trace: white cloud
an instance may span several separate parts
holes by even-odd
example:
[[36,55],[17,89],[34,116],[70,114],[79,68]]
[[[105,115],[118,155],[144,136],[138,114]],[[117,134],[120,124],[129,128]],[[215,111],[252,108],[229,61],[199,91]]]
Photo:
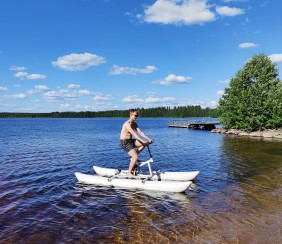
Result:
[[171,74],[169,75],[165,78],[162,80],[158,80],[151,82],[154,84],[164,85],[179,84],[184,84],[188,83],[189,80],[192,80],[192,77],[179,76],[173,75],[175,74]]
[[49,90],[49,88],[45,85],[37,85],[36,84],[35,89],[31,90],[28,90],[27,93],[30,94],[34,94],[42,92]]
[[127,103],[139,103],[143,102],[143,99],[140,98],[136,95],[130,95],[122,99],[122,102]]
[[227,3],[234,2],[248,2],[248,0],[223,0],[223,2]]
[[88,111],[93,109],[90,106],[86,105],[77,105],[65,104],[61,104],[60,107],[61,110],[79,111]]
[[217,95],[222,96],[224,94],[224,90],[219,90],[217,93]]
[[36,85],[35,88],[36,90],[41,91],[49,90],[49,88],[45,85]]
[[201,108],[208,108],[206,107],[213,108],[214,108],[219,104],[215,101],[197,101],[193,103],[190,105],[195,106],[201,106]]
[[107,101],[112,100],[112,97],[108,95],[105,95],[105,97],[102,93],[98,93],[92,98],[96,101]]
[[21,79],[22,80],[34,80],[43,79],[47,78],[47,76],[42,74],[30,74],[26,72],[18,71],[20,72],[17,72],[14,76]]
[[233,8],[226,6],[217,6],[216,8],[216,12],[221,15],[224,16],[232,16],[241,15],[245,13],[245,10],[243,9],[233,7]]
[[231,79],[228,79],[224,80],[220,80],[217,82],[225,84],[229,84],[230,80]]
[[7,87],[1,87],[0,85],[0,92],[3,92],[8,90]]
[[73,89],[81,88],[80,87],[80,85],[76,84],[70,84],[69,83],[68,88]]
[[19,71],[21,72],[17,72],[14,76],[21,79],[23,79],[29,74],[27,72],[23,72]]
[[60,107],[60,109],[68,109],[73,106],[70,104],[61,104]]
[[87,90],[79,90],[79,94],[82,95],[92,95],[93,93]]
[[127,103],[159,103],[175,101],[175,98],[171,97],[161,97],[151,96],[144,99],[140,98],[136,95],[130,95],[122,99],[122,102]]
[[57,59],[57,61],[53,61],[52,64],[54,67],[58,67],[64,70],[69,71],[78,71],[85,70],[91,67],[92,66],[97,66],[101,64],[106,62],[104,57],[99,56],[95,54],[89,53],[85,52],[87,53],[81,54],[73,53],[68,55],[62,56]]
[[277,63],[282,63],[282,53],[278,54],[273,54],[268,56],[268,57],[272,62]]
[[70,99],[74,99],[78,98],[78,95],[69,91],[70,90],[64,89],[62,89],[58,91],[49,91],[43,94],[43,97],[48,100],[54,101]]
[[164,106],[166,107],[177,106],[184,106],[191,105],[195,106],[197,105],[202,107],[203,108],[209,107],[211,108],[215,108],[218,104],[218,102],[213,100],[209,101],[195,101],[193,102],[185,100],[180,102],[177,98],[173,97],[161,97],[153,95],[146,98],[141,98],[136,95],[131,95],[124,97],[121,101],[128,106],[144,107],[144,108]]
[[26,97],[26,95],[24,94],[14,94],[10,95],[4,95],[5,98],[20,99],[22,99]]
[[38,93],[38,91],[34,90],[30,89],[32,90],[27,90],[27,92],[26,93],[30,95]]
[[148,103],[157,103],[168,102],[175,101],[175,98],[171,97],[149,97],[145,99],[145,102]]
[[89,96],[93,96],[93,100],[98,101],[108,101],[112,100],[112,97],[109,95],[104,95],[101,93],[95,93],[88,90],[79,90],[79,91],[67,89],[62,89],[58,90],[55,90],[49,91],[43,94],[43,96],[46,100],[53,101],[73,100],[79,98],[79,97],[84,95]]
[[239,44],[239,48],[251,48],[256,47],[260,44],[245,42],[247,43],[241,43]]
[[30,74],[26,76],[26,77],[27,80],[31,80],[44,79],[48,77],[46,75],[38,74]]
[[[64,89],[57,89],[59,90],[54,90],[48,91],[43,94],[43,98],[50,101],[55,101],[72,100],[76,99],[82,96],[93,96],[93,100],[98,101],[107,101],[112,100],[112,97],[109,95],[103,95],[102,93],[98,93],[92,92],[88,90],[82,90]],[[33,90],[31,90],[35,93],[37,91]]]
[[143,19],[146,22],[150,23],[173,24],[181,24],[185,25],[200,24],[207,22],[214,21],[215,19],[215,14],[209,10],[210,6],[208,5],[206,0],[158,0],[152,5],[147,7],[144,12],[144,15],[139,18]]
[[146,74],[154,72],[154,71],[158,69],[154,66],[149,66],[149,65],[142,69],[143,68],[138,68],[122,67],[117,65],[113,65],[113,66],[110,71],[109,74],[113,75],[128,74],[134,74],[134,75],[138,73],[144,73]]
[[[65,111],[85,111],[98,110],[98,107],[95,106],[83,105],[78,104],[74,105],[66,103],[67,104],[61,104],[60,106],[60,110]],[[105,110],[109,108],[105,108],[104,110]]]
[[17,71],[21,71],[26,70],[26,67],[18,66],[12,66],[11,65],[10,70]]
[[207,107],[211,108],[215,108],[218,104],[218,102],[214,101],[209,101],[207,105]]

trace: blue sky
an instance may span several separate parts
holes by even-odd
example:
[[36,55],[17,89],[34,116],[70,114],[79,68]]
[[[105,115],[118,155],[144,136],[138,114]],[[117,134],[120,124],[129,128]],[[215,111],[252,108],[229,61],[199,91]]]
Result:
[[264,53],[276,64],[281,72],[282,65],[282,1],[278,0],[149,0],[145,1],[137,0],[1,0],[0,8],[0,112],[41,112],[64,111],[97,111],[145,107],[200,105],[204,107],[216,107],[219,99],[230,78],[255,54]]

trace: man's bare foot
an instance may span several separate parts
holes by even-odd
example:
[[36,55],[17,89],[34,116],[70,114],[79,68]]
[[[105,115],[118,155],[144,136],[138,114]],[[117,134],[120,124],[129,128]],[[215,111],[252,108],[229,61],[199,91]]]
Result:
[[135,176],[131,173],[127,173],[126,176],[130,177],[134,177]]

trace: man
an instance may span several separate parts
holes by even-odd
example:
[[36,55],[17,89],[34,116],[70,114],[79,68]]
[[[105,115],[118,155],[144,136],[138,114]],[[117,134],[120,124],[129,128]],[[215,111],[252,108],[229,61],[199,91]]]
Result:
[[[153,140],[150,138],[139,128],[137,123],[135,122],[138,117],[138,110],[134,109],[132,109],[129,114],[130,118],[124,123],[121,130],[120,139],[120,145],[128,154],[131,158],[131,160],[127,174],[127,176],[133,176],[132,171],[135,165],[138,160],[138,154],[146,147],[148,143],[153,143]],[[144,140],[144,139],[141,138],[143,137],[144,138],[148,140],[148,142]],[[137,130],[138,134],[135,132]],[[142,137],[140,137],[139,135],[143,136]],[[135,139],[131,138],[134,137]],[[134,149],[137,148],[137,150]]]

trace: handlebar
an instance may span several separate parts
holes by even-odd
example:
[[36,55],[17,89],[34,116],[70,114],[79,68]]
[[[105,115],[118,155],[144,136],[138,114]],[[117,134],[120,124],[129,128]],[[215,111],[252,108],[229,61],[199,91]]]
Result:
[[151,159],[152,157],[152,155],[150,150],[149,145],[153,143],[152,142],[148,142],[150,143],[147,143],[147,147],[150,157]]

